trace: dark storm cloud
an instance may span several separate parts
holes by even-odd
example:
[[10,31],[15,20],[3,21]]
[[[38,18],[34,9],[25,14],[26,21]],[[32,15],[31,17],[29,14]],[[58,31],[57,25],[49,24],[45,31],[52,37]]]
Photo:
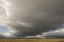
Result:
[[0,38],[6,38],[6,36],[4,34],[0,33]]
[[49,38],[64,38],[64,28],[63,28],[59,30],[54,31],[56,32],[52,32],[50,33],[51,32],[43,33],[42,37]]
[[11,33],[10,34],[17,37],[27,36],[30,35],[30,36],[39,34],[43,32],[49,31],[50,30],[54,30],[61,27],[62,24],[64,24],[64,0],[2,0],[3,4],[4,2],[3,6],[6,11],[6,20],[4,21],[4,25],[8,27],[8,30],[9,28]]

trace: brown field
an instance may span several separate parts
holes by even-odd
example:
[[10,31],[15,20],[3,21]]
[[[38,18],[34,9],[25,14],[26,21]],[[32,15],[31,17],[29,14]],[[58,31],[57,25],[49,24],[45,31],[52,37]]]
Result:
[[0,42],[64,42],[64,39],[0,39]]

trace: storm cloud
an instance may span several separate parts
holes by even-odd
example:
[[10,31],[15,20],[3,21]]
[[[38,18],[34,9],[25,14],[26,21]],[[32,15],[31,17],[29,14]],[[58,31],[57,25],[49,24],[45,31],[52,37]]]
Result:
[[13,36],[20,37],[24,36],[28,36],[37,35],[43,32],[46,32],[51,30],[55,30],[59,28],[62,28],[62,24],[64,24],[64,0],[1,0],[2,2],[2,4],[1,4],[5,11],[6,11],[6,15],[4,16],[5,18],[4,22],[3,20],[3,25],[7,27],[7,28],[11,31],[7,33],[9,33]]
[[6,38],[6,36],[4,34],[0,33],[0,38]]
[[64,38],[64,28],[62,28],[62,29],[54,31],[55,32],[46,32],[41,35],[37,35],[40,37],[49,38]]

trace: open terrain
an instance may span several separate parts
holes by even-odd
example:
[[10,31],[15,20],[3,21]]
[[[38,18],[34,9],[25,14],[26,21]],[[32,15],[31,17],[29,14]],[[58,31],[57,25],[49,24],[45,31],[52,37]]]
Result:
[[64,42],[64,39],[0,39],[0,42]]

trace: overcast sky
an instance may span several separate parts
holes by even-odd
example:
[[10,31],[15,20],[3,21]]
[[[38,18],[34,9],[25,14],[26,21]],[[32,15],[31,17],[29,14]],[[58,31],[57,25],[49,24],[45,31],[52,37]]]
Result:
[[45,37],[43,38],[50,37],[55,37],[53,38],[58,37],[62,37],[60,38],[64,37],[64,0],[0,0],[0,38],[11,37],[16,37],[14,38],[21,37]]

